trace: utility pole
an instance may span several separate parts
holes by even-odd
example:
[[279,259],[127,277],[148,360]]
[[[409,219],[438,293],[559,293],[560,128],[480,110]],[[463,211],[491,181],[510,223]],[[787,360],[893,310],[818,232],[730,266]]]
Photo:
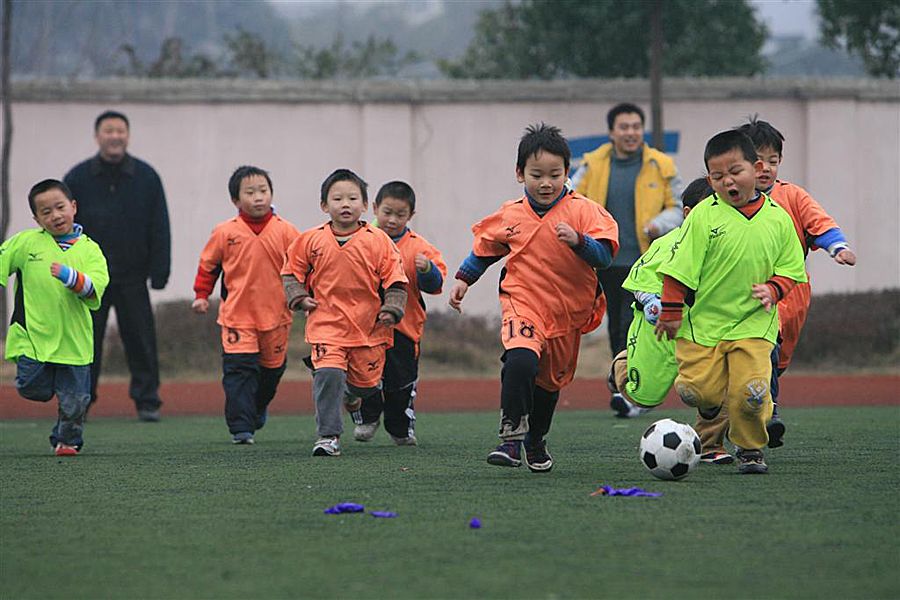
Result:
[[650,6],[651,13],[650,18],[651,45],[650,54],[650,83],[651,105],[652,145],[660,151],[664,151],[664,129],[662,111],[662,70],[663,48],[662,16],[664,0],[652,0]]
[[[2,132],[2,149],[0,155],[0,243],[6,239],[10,220],[9,169],[12,135],[12,118],[10,94],[10,75],[12,0],[2,0],[2,44],[0,44],[0,104],[2,104],[3,125]],[[6,339],[7,324],[6,319],[7,314],[6,289],[5,284],[0,291],[0,339]]]

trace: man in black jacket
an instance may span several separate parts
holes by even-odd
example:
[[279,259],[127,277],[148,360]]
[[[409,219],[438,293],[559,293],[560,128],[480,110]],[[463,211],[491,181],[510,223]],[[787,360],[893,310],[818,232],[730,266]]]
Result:
[[157,422],[160,417],[159,376],[157,346],[153,315],[147,285],[148,278],[153,289],[164,289],[170,273],[170,229],[165,195],[159,176],[151,166],[127,153],[129,122],[124,114],[107,110],[95,120],[95,137],[99,150],[97,155],[76,165],[64,178],[78,202],[78,222],[84,227],[84,232],[99,244],[108,262],[110,282],[102,299],[101,308],[93,313],[94,343],[91,402],[97,400],[97,386],[101,367],[104,337],[110,308],[115,307],[117,323],[131,374],[129,393],[136,405],[139,420]]

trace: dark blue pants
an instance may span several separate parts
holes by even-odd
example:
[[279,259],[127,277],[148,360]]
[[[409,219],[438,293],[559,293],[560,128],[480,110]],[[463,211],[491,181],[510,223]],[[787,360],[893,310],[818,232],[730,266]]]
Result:
[[626,349],[627,335],[633,316],[631,305],[634,300],[633,294],[621,287],[630,272],[630,267],[610,267],[610,268],[598,271],[598,277],[607,299],[606,321],[607,319],[611,353],[614,358],[619,352]]
[[47,402],[55,395],[58,400],[58,418],[50,437],[51,446],[55,448],[58,442],[81,448],[83,444],[83,431],[84,419],[90,400],[90,365],[76,366],[41,362],[22,356],[17,361],[16,386],[18,393],[26,399],[41,402]]
[[94,337],[94,362],[91,368],[91,404],[97,400],[97,390],[102,364],[104,339],[110,309],[115,308],[117,323],[131,377],[129,393],[138,410],[157,410],[161,404],[158,390],[160,386],[157,346],[154,319],[146,282],[110,284],[104,292],[100,309],[92,312]]
[[363,423],[375,423],[383,412],[385,430],[391,435],[398,438],[405,438],[414,434],[415,424],[414,404],[418,374],[418,358],[416,354],[416,344],[412,339],[395,330],[394,335],[394,345],[386,353],[381,392],[364,397],[361,409]]
[[286,361],[280,367],[274,368],[260,367],[258,353],[223,353],[223,377],[222,382],[225,395],[225,417],[230,433],[254,432],[264,426],[267,418],[267,407],[274,397],[281,378],[286,368]]

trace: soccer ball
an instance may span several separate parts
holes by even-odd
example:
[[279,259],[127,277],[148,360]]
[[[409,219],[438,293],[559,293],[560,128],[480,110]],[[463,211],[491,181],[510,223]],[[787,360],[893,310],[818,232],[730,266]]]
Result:
[[639,455],[642,463],[656,478],[667,480],[678,480],[684,478],[699,464],[701,448],[700,438],[691,426],[669,419],[662,419],[650,425],[643,434],[640,441]]

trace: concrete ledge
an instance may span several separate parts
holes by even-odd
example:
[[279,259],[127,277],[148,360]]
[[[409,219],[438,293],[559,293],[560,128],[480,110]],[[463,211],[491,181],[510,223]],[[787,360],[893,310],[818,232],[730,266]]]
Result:
[[[648,102],[650,98],[649,82],[643,79],[534,81],[480,80],[379,80],[313,81],[193,79],[112,79],[90,80],[42,79],[13,81],[12,88],[14,102],[184,103],[469,103],[524,102],[615,102],[626,98],[639,102]],[[686,100],[758,99],[850,99],[872,101],[900,101],[900,82],[876,79],[753,78],[675,78],[663,80],[663,95],[667,101]]]

